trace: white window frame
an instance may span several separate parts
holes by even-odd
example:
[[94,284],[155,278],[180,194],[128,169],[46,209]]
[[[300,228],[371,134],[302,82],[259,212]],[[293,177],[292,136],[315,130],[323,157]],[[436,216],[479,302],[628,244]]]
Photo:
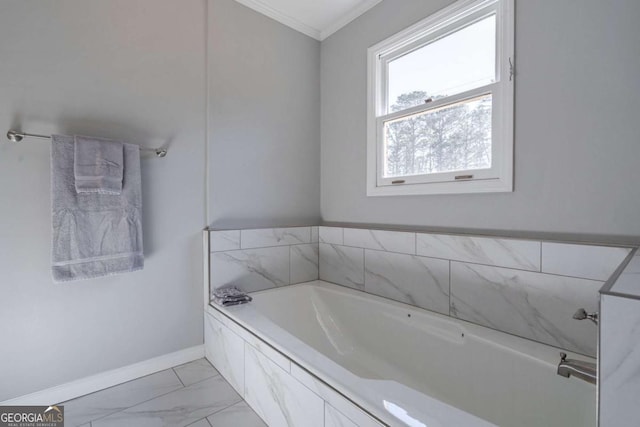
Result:
[[[513,165],[514,137],[513,133],[514,87],[514,0],[459,0],[420,22],[369,48],[368,53],[367,164],[367,196],[417,195],[498,192],[513,192]],[[384,123],[399,118],[444,107],[490,93],[492,97],[492,168],[486,169],[387,178],[383,176]],[[496,81],[488,85],[394,113],[387,113],[387,85],[386,70],[390,61],[474,22],[492,13],[496,14]]]

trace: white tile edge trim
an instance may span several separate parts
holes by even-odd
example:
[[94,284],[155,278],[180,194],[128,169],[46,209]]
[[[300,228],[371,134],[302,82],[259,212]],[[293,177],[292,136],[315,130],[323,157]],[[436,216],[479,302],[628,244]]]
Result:
[[199,359],[204,357],[204,344],[202,344],[150,359],[83,378],[43,390],[0,402],[0,405],[49,405],[62,402],[82,396],[120,384],[186,363]]

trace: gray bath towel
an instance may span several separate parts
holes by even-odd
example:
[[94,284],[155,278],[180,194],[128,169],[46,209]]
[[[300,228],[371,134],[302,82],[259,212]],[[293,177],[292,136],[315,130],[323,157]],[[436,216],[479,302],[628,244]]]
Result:
[[54,281],[61,282],[91,278],[133,271],[142,269],[144,264],[141,217],[142,212],[140,162],[139,149],[136,145],[124,144],[124,172],[122,194],[112,195],[93,193],[77,193],[74,184],[74,137],[54,135],[51,147],[52,201],[52,269]]
[[74,164],[75,186],[77,193],[121,194],[123,177],[123,142],[91,137],[75,136],[74,153]]

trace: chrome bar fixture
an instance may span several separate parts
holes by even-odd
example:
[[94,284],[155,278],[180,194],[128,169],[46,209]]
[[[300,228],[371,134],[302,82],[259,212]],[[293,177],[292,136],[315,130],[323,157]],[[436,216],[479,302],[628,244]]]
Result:
[[[21,142],[25,138],[30,138],[46,140],[50,140],[52,137],[45,135],[34,134],[12,130],[7,131],[7,139],[13,142]],[[153,152],[156,156],[161,158],[167,156],[167,149],[163,148],[144,148],[140,147],[140,151],[147,152]]]
[[557,369],[557,374],[564,377],[568,378],[571,376],[581,379],[592,384],[595,384],[597,380],[597,367],[595,363],[593,363],[575,359],[567,359],[567,353],[560,353],[561,359]]

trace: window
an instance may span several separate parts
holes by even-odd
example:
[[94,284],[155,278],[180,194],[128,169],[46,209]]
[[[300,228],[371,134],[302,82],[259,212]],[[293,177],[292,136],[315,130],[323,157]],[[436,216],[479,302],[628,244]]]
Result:
[[372,196],[513,191],[513,0],[461,0],[416,25],[368,49],[369,86],[367,169],[367,195]]

